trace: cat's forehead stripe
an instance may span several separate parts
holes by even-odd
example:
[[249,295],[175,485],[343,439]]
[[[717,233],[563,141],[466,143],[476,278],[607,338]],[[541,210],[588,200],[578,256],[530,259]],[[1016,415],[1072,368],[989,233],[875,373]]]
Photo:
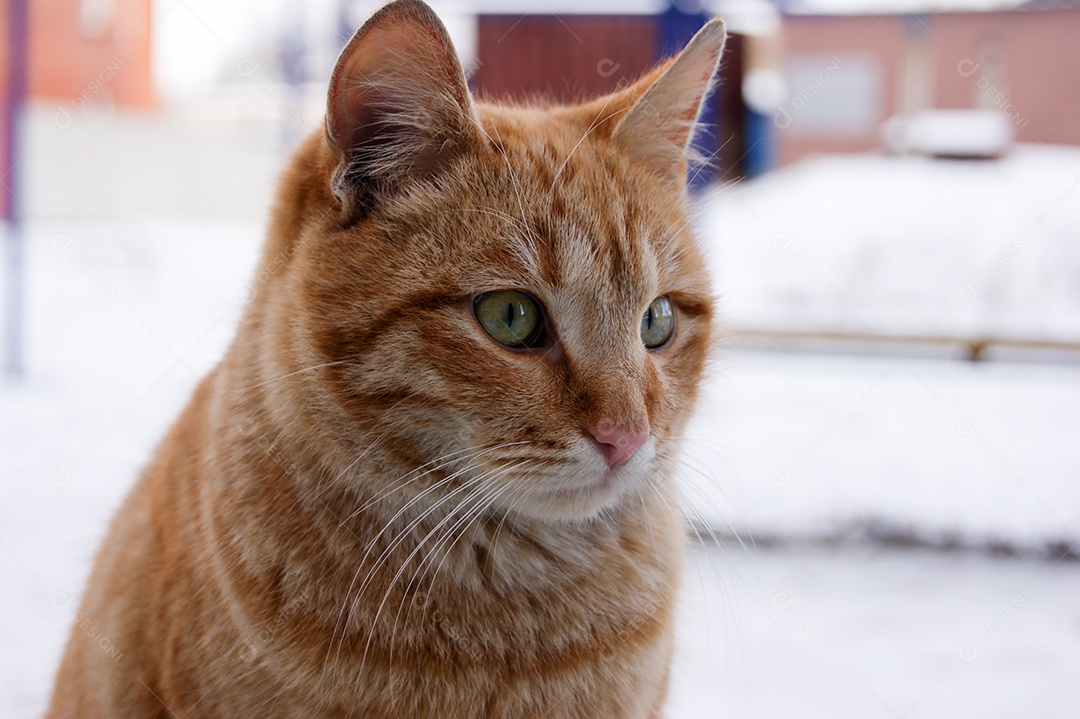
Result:
[[[509,239],[510,243],[533,256],[546,281],[597,280],[595,262],[606,266],[605,276],[611,281],[625,281],[653,265],[656,259],[647,244],[639,209],[627,199],[628,191],[617,167],[603,154],[573,145],[559,148],[550,143],[536,143],[508,159],[507,171],[513,173],[513,179],[532,178],[529,195],[543,197],[545,201],[530,209],[534,215],[533,224],[538,225],[537,236],[523,243],[519,235]],[[578,164],[590,164],[592,177],[577,169]],[[608,192],[598,197],[595,189],[598,181]]]

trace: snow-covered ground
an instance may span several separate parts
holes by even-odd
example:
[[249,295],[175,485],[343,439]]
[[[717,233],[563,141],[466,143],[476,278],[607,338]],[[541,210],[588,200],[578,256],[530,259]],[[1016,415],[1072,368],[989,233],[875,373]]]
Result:
[[33,225],[28,236],[28,378],[0,390],[0,576],[0,717],[35,717],[41,712],[75,605],[108,519],[199,378],[218,360],[233,330],[257,252],[260,230],[255,226],[133,223]]
[[[1073,545],[1080,536],[1080,372],[1076,355],[1066,364],[970,364],[913,357],[911,347],[882,346],[870,357],[798,356],[734,352],[718,363],[687,453],[691,479],[709,496],[701,510],[711,521],[751,535],[838,538],[870,535],[942,545],[958,543],[1053,554]],[[881,334],[1080,342],[1080,148],[1023,146],[999,162],[962,162],[872,155],[816,158],[780,171],[759,182],[716,189],[703,198],[702,228],[736,346],[740,330],[865,333],[869,339]]]
[[922,157],[830,156],[808,159],[756,182],[720,188],[705,196],[702,232],[711,250],[726,314],[737,327],[786,330],[872,332],[879,334],[990,336],[1080,342],[1080,147],[1020,145],[1001,161],[948,161]]
[[1078,566],[938,553],[861,550],[842,552],[791,550],[745,554],[737,549],[723,553],[697,551],[688,572],[668,716],[672,719],[775,719],[793,717],[916,719],[964,717],[995,719],[1076,717],[1080,699],[1080,577]]
[[[1080,563],[1059,557],[1080,539],[1080,364],[971,364],[889,355],[852,357],[743,351],[737,345],[718,360],[686,445],[686,496],[711,529],[743,539],[696,551],[688,568],[671,716],[1070,716],[1080,704]],[[41,222],[29,228],[28,378],[0,388],[0,716],[18,718],[39,715],[71,616],[70,598],[78,595],[108,518],[196,381],[219,357],[236,321],[259,244],[260,226],[163,222]],[[1080,337],[1080,193],[1068,178],[1080,172],[1080,151],[1034,148],[998,165],[931,165],[916,159],[850,158],[812,161],[713,198],[702,220],[731,327],[891,329],[1042,333],[1066,342]],[[881,544],[986,548],[993,552],[900,551]],[[1020,235],[1030,238],[999,262],[1001,248]],[[978,282],[972,302],[960,297],[964,281]],[[837,551],[830,544],[848,539],[854,544]]]
[[1079,366],[977,365],[897,358],[849,358],[733,353],[707,387],[703,405],[690,431],[685,456],[690,497],[713,526],[762,539],[795,538],[823,540],[858,539],[874,534],[885,540],[922,542],[943,546],[956,544],[1057,556],[1066,547],[1080,556],[1080,428],[1080,370]]

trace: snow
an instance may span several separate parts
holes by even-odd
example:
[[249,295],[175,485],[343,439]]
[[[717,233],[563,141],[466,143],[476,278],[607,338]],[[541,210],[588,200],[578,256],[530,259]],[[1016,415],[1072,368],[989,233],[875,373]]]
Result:
[[697,551],[688,572],[668,716],[675,719],[818,717],[886,718],[977,717],[992,719],[1075,717],[1080,698],[1080,610],[1072,599],[1080,593],[1078,566],[915,552],[860,551],[840,553],[800,550],[746,554],[737,549],[723,553]]
[[909,347],[876,344],[872,338],[885,335],[1037,339],[1077,343],[1080,335],[1080,148],[1022,145],[1001,161],[971,162],[865,155],[812,158],[752,183],[714,189],[702,199],[701,232],[720,291],[729,344],[737,348],[743,330],[866,333],[877,356],[780,355],[733,351],[717,362],[687,445],[688,491],[709,523],[745,535],[835,539],[872,532],[909,536],[933,544],[1001,545],[1035,554],[1055,545],[1073,546],[1080,535],[1080,372],[1074,353],[1071,364],[975,364],[925,359]]
[[[688,565],[670,717],[733,716],[1066,716],[1076,712],[1080,658],[1080,563],[1053,559],[1080,538],[1080,364],[968,363],[889,354],[859,357],[750,351],[739,345],[737,329],[755,327],[1010,334],[1075,340],[1080,329],[1078,149],[1022,147],[1001,163],[940,163],[926,159],[858,157],[810,160],[758,182],[722,190],[707,199],[701,224],[722,295],[731,348],[716,360],[686,446],[685,492],[711,529],[745,540],[694,552]],[[109,518],[196,382],[220,356],[237,321],[261,238],[260,224],[138,219],[119,222],[37,221],[28,228],[29,377],[0,387],[0,663],[0,717],[39,716],[94,552]],[[981,547],[1021,555],[1006,559],[981,552],[889,551],[857,540],[883,536],[938,546]],[[1022,235],[1026,241],[999,262],[1005,247]],[[974,302],[963,300],[964,281],[975,288]]]
[[1005,113],[997,110],[972,110],[952,109],[948,110],[924,110],[907,119],[902,116],[894,116],[887,121],[884,132],[889,151],[918,153],[931,156],[959,158],[996,158],[1006,154],[1013,139],[1012,122]]
[[1004,159],[985,162],[863,155],[815,157],[781,170],[760,181],[715,189],[705,197],[701,233],[710,249],[727,320],[736,328],[842,331],[927,335],[990,336],[1071,341],[1080,340],[1080,148],[1020,144]]
[[746,536],[836,540],[872,532],[898,533],[933,544],[961,543],[978,547],[1002,546],[1039,555],[1057,545],[1074,546],[1080,534],[1080,367],[1006,364],[975,365],[887,356],[863,358],[746,353],[734,353],[720,363],[715,379],[707,385],[701,410],[689,431],[685,454],[687,496],[713,527]]

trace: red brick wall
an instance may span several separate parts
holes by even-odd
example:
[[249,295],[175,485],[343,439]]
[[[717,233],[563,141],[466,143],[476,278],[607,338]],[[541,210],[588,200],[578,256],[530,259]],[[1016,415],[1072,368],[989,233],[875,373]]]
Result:
[[[569,102],[596,97],[615,90],[619,83],[633,82],[659,60],[660,17],[645,15],[599,16],[577,15],[481,15],[478,21],[477,65],[470,78],[470,84],[481,97],[525,99],[539,97],[561,102]],[[717,111],[715,119],[718,151],[712,162],[720,179],[729,180],[743,175],[742,163],[744,156],[742,85],[743,37],[733,35],[728,41],[721,69],[722,79],[713,98]]]
[[649,16],[482,16],[478,28],[478,65],[471,77],[471,85],[483,95],[494,98],[511,97],[518,100],[541,96],[561,102],[566,102],[599,96],[614,89],[619,81],[632,81],[654,65],[658,56],[656,20]]

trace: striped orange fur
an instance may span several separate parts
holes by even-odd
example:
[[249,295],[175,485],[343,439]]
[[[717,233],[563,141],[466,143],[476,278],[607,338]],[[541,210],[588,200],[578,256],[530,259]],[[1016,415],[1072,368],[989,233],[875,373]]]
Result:
[[[684,182],[688,137],[724,45],[723,23],[706,24],[682,54],[616,94],[572,107],[517,107],[474,101],[442,23],[421,0],[398,0],[377,11],[343,51],[330,84],[326,128],[299,146],[281,182],[254,294],[228,353],[198,388],[114,520],[99,554],[80,609],[119,651],[109,658],[82,631],[72,631],[47,717],[362,717],[368,719],[506,717],[657,718],[666,695],[684,532],[670,484],[682,431],[692,410],[710,343],[713,295],[690,227]],[[499,343],[474,315],[476,297],[511,289],[532,297],[543,316],[540,339],[516,350]],[[668,298],[675,314],[674,334],[652,350],[643,343],[643,320],[656,298]]]

